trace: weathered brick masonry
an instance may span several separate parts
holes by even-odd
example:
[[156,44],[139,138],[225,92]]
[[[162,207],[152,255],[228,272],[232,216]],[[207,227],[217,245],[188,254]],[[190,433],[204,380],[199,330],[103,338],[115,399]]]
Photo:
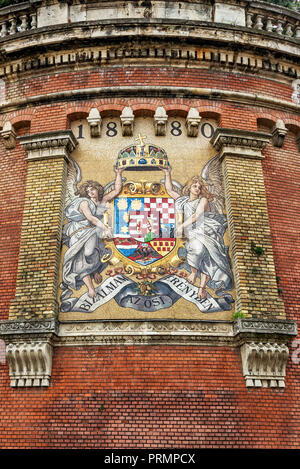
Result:
[[[2,127],[10,120],[17,136],[15,148],[9,149],[0,141],[1,192],[0,265],[0,319],[4,325],[9,321],[57,319],[57,277],[61,236],[61,221],[68,157],[76,143],[69,131],[73,120],[87,117],[91,108],[96,107],[103,115],[119,115],[125,106],[130,106],[136,115],[153,115],[157,106],[163,106],[170,115],[186,116],[189,108],[196,108],[202,117],[213,117],[218,123],[220,140],[213,142],[224,154],[222,162],[237,289],[237,310],[244,310],[248,319],[299,321],[300,299],[300,217],[300,159],[299,148],[300,114],[292,97],[294,77],[283,76],[275,71],[250,74],[249,70],[193,67],[190,63],[138,65],[123,60],[122,64],[112,66],[108,63],[98,67],[83,65],[74,70],[44,69],[2,77],[6,84],[6,97],[2,105]],[[61,343],[51,336],[49,343],[54,343],[51,380],[48,387],[14,387],[10,386],[9,363],[0,352],[0,448],[284,448],[299,449],[300,409],[299,398],[299,338],[293,337],[286,369],[285,387],[246,387],[239,345],[243,344],[242,338],[235,343],[223,340],[191,344],[156,343],[123,345],[110,343],[105,345]],[[52,148],[50,143],[41,144],[41,157],[32,157],[38,137],[45,143],[44,133],[56,132],[52,139],[67,139],[52,159],[44,159],[43,148]],[[274,146],[271,135],[279,118],[283,121],[287,130],[282,147]],[[228,148],[228,129],[235,131],[233,138],[241,138],[242,142],[234,155]],[[264,257],[256,257],[250,250],[251,240],[264,247]],[[1,352],[10,341],[16,342],[11,331],[9,336],[1,335]],[[215,89],[241,94],[241,97],[213,94]],[[299,40],[279,38],[271,32],[277,41],[289,41],[299,48]],[[258,342],[268,338],[252,334],[250,339]],[[278,331],[269,341],[274,344],[281,337]],[[207,94],[197,95],[196,89],[207,89]],[[126,91],[124,87],[139,87],[137,91]],[[266,139],[265,145],[257,146],[258,139]],[[111,90],[100,95],[103,87]],[[247,132],[252,143],[245,142]],[[26,136],[32,136],[30,144],[26,142]],[[50,100],[49,93],[58,94]],[[291,69],[295,54],[291,54]],[[224,43],[219,50],[230,46]],[[85,89],[95,89],[84,94]],[[12,60],[19,60],[16,53]]]

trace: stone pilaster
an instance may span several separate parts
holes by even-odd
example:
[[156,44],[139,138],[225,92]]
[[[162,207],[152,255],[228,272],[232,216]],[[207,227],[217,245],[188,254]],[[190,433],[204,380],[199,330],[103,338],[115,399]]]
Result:
[[262,165],[263,156],[262,151],[272,138],[270,134],[240,130],[218,128],[211,141],[219,153],[222,166],[230,240],[236,291],[236,311],[240,311],[243,318],[238,319],[234,326],[240,349],[243,375],[247,387],[274,387],[284,388],[286,367],[289,354],[288,344],[290,339],[297,334],[295,322],[286,320],[283,301],[279,296],[275,270]]
[[51,132],[21,137],[20,142],[27,153],[28,166],[20,248],[15,299],[10,304],[9,320],[0,322],[0,335],[5,339],[7,360],[9,366],[10,382],[12,387],[37,386],[49,386],[52,369],[53,346],[58,328],[57,316],[58,312],[57,294],[62,222],[68,160],[77,143],[71,130]]
[[211,141],[214,146],[220,154],[224,179],[227,213],[236,290],[236,310],[241,312],[247,317],[270,318],[285,319],[283,300],[279,297],[273,255],[266,198],[262,167],[263,149],[271,139],[271,135],[259,132],[250,132],[242,130],[226,129],[218,128]]
[[27,153],[28,167],[19,259],[16,292],[15,297],[11,304],[9,316],[9,320],[24,319],[44,319],[55,318],[57,314],[57,280],[60,254],[62,217],[65,194],[65,185],[68,159],[70,154],[74,149],[77,143],[71,131],[52,132],[21,137],[20,142]]

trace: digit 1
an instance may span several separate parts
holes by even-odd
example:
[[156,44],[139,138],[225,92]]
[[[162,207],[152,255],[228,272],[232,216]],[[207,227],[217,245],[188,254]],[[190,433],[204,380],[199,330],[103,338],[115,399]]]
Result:
[[80,139],[84,138],[83,135],[83,126],[81,123],[78,127],[78,137],[76,138]]

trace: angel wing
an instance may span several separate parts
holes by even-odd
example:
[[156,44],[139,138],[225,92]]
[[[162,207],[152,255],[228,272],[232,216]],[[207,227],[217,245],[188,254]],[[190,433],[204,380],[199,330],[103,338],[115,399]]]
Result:
[[77,187],[78,184],[81,180],[81,171],[79,166],[73,158],[71,157],[69,162],[67,175],[66,192],[65,206],[67,207],[74,199],[76,197]]
[[[173,190],[179,194],[180,196],[182,193],[183,185],[181,185],[178,181],[172,180],[172,186]],[[162,184],[164,184],[164,179],[163,179],[159,182]]]
[[225,208],[225,197],[221,167],[219,159],[219,153],[215,157],[208,161],[208,163],[203,167],[201,175],[202,179],[206,182],[206,186],[210,193],[214,194],[216,196],[214,199],[214,204],[216,208],[219,213],[223,213]]
[[[109,193],[114,189],[115,185],[115,181],[112,181],[110,182],[104,186],[104,195],[108,194]],[[126,182],[126,178],[122,178],[122,183],[124,184]]]

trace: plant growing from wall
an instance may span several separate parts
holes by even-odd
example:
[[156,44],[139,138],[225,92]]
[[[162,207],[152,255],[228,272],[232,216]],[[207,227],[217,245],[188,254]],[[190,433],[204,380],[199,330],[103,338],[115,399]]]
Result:
[[258,246],[253,240],[251,243],[251,252],[257,256],[259,257],[260,256],[264,254],[264,250],[262,246]]
[[299,9],[300,5],[300,2],[297,0],[265,0],[266,2],[275,4],[279,6],[281,6],[295,10]]
[[0,0],[0,7],[5,7],[5,6],[18,4],[23,2],[23,0],[22,1],[18,0]]
[[245,314],[240,310],[239,311],[235,311],[232,315],[232,319],[235,320],[239,318],[245,318]]

